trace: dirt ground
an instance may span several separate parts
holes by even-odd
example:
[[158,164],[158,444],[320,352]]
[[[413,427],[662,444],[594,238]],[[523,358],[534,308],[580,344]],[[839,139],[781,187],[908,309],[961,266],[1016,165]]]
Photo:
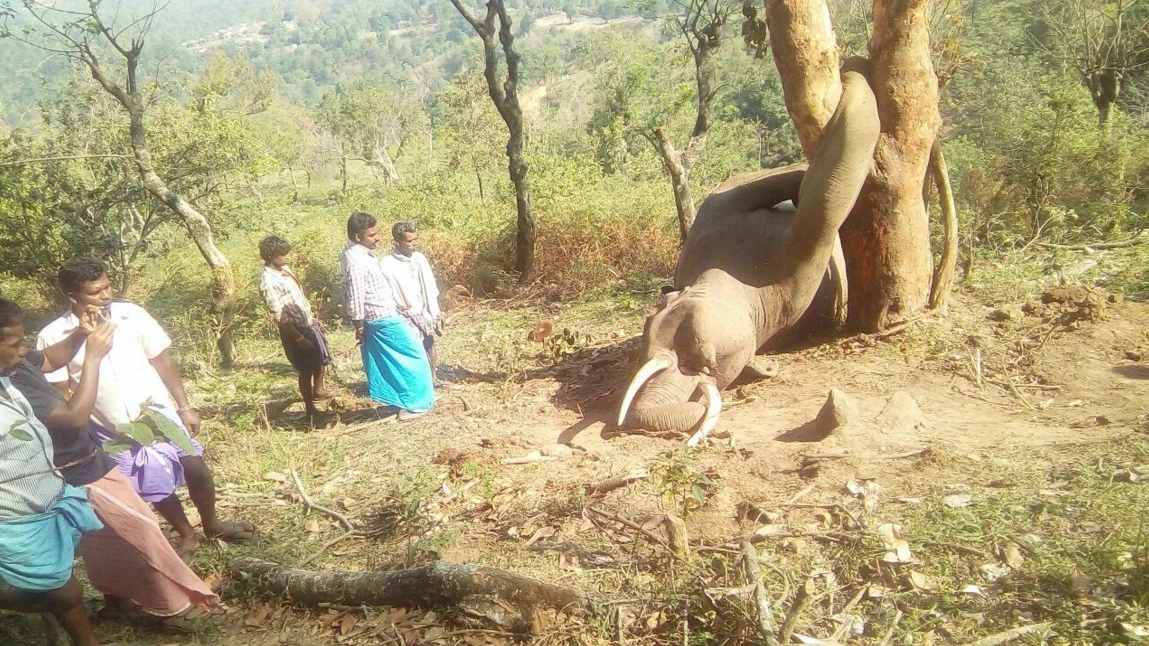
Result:
[[[742,587],[738,538],[756,535],[777,628],[803,584],[817,594],[794,626],[809,643],[958,643],[1025,624],[1052,623],[1028,643],[1122,643],[1119,638],[1090,641],[1061,627],[1099,619],[1060,619],[1075,600],[1044,601],[1054,563],[1074,577],[1073,550],[1050,538],[1021,565],[1006,537],[1061,531],[1070,543],[1089,515],[1077,508],[1040,518],[1020,511],[1054,494],[1077,468],[1106,473],[1096,493],[1081,486],[1082,500],[1140,501],[1145,487],[1116,490],[1112,473],[1147,462],[1145,439],[1149,307],[1098,293],[1042,303],[983,303],[974,295],[957,296],[948,317],[926,316],[889,335],[833,340],[779,356],[779,376],[726,390],[721,422],[707,446],[687,453],[682,439],[617,433],[611,420],[637,363],[643,303],[601,312],[558,307],[499,310],[474,302],[457,313],[441,347],[445,385],[433,414],[407,425],[384,419],[362,399],[354,345],[345,332],[333,335],[338,379],[347,387],[328,404],[333,423],[312,433],[299,429],[291,382],[270,345],[237,375],[204,376],[194,388],[208,411],[207,442],[226,514],[248,517],[262,529],[258,542],[201,549],[193,565],[213,582],[226,582],[231,611],[205,634],[177,637],[111,623],[100,630],[115,643],[310,644],[438,643],[501,644],[514,640],[504,628],[462,621],[456,612],[339,606],[305,608],[277,601],[226,572],[230,557],[253,556],[324,571],[389,570],[436,560],[501,567],[586,592],[607,608],[593,617],[552,619],[536,629],[535,643],[751,643],[757,641],[752,599],[713,591]],[[688,562],[671,558],[659,520],[667,513],[683,517],[692,554]],[[332,517],[304,510],[291,471],[298,473],[313,501],[338,511],[366,536],[348,536]],[[573,329],[572,343],[531,342],[526,334],[542,317]],[[640,470],[647,477],[599,497],[587,495],[585,485]],[[1144,614],[1106,612],[1112,634],[1136,634]],[[905,538],[916,557],[904,563],[890,562],[890,537]],[[839,423],[815,422],[834,389]],[[534,452],[557,453],[557,458],[523,464],[502,463]],[[36,626],[11,628],[34,644]],[[1126,526],[1119,534],[1136,544],[1140,529]],[[645,527],[646,534],[627,528],[619,519]],[[986,575],[992,565],[1013,574]],[[1118,518],[1138,515],[1105,507]]]

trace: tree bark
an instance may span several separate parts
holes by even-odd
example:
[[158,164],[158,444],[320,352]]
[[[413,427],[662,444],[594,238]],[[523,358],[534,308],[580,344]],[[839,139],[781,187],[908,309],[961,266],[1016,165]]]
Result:
[[299,187],[296,176],[295,176],[293,167],[289,165],[288,167],[289,173],[293,188],[293,193],[292,202],[296,204],[299,200]]
[[840,76],[838,50],[828,8],[823,0],[765,0],[765,15],[773,56],[780,74],[786,106],[794,124],[806,158],[811,160],[818,148],[823,130],[838,105],[842,90]]
[[883,131],[875,153],[875,165],[855,207],[840,232],[846,260],[850,292],[848,321],[852,329],[865,332],[877,332],[899,318],[907,318],[927,305],[932,271],[927,220],[922,195],[930,153],[940,127],[937,79],[932,66],[926,11],[927,0],[874,0],[874,31],[869,46],[871,57],[871,81],[876,97]]
[[944,235],[941,257],[934,273],[929,300],[929,309],[934,310],[946,311],[954,277],[958,252],[958,217],[954,198],[948,174],[948,169],[939,139],[931,150],[930,171],[938,192],[941,215],[943,219]]
[[[536,224],[530,201],[529,167],[524,156],[523,118],[517,90],[519,77],[520,56],[514,48],[514,37],[511,30],[512,21],[506,11],[503,0],[487,0],[487,12],[482,22],[478,21],[458,0],[451,0],[452,4],[471,26],[483,42],[484,56],[484,76],[491,99],[508,129],[509,135],[506,151],[509,175],[515,190],[517,218],[516,222],[515,271],[519,273],[519,283],[526,283],[533,270],[536,235]],[[498,71],[499,63],[496,41],[496,35],[506,62],[506,76],[500,85]],[[497,32],[495,26],[496,17],[499,24]]]
[[693,223],[696,214],[696,210],[689,182],[689,166],[685,163],[684,156],[678,153],[661,125],[653,129],[659,152],[670,178],[675,201],[680,231],[680,241],[685,242],[687,234]]
[[145,189],[180,217],[212,273],[210,288],[211,312],[216,319],[219,331],[217,345],[225,366],[235,365],[235,353],[232,327],[235,307],[235,279],[229,260],[216,246],[210,224],[201,213],[169,187],[155,171],[151,156],[146,144],[146,131],[144,123],[144,105],[139,96],[136,72],[140,53],[143,45],[142,41],[134,41],[131,49],[123,49],[105,28],[104,33],[114,48],[124,56],[127,69],[127,87],[123,88],[111,81],[104,73],[95,55],[85,43],[79,54],[94,79],[125,108],[129,116],[130,139],[138,174]]
[[481,615],[508,629],[525,632],[536,609],[547,609],[571,612],[591,609],[591,601],[579,592],[501,569],[469,564],[448,564],[439,562],[416,568],[401,570],[351,573],[310,571],[289,568],[257,558],[237,558],[228,563],[231,572],[253,576],[260,587],[275,594],[284,595],[295,602],[313,606],[323,603],[357,606],[363,605],[432,608],[481,608]]

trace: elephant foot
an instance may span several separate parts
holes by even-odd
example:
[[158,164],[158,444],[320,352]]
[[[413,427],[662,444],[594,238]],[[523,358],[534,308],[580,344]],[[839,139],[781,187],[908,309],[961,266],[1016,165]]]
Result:
[[773,378],[778,376],[779,372],[779,363],[777,359],[760,356],[754,356],[745,366],[740,376],[746,380],[756,380]]

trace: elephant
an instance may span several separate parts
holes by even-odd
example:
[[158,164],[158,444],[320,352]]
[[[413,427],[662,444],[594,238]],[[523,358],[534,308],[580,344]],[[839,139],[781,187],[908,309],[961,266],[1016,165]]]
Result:
[[675,273],[674,288],[664,293],[659,310],[646,319],[643,336],[643,364],[628,386],[618,417],[618,428],[686,431],[699,426],[687,443],[694,447],[716,426],[722,407],[721,392],[746,370],[754,372],[756,352],[780,348],[802,335],[838,326],[845,320],[846,278],[838,230],[852,209],[871,168],[880,128],[875,98],[860,64],[851,60],[843,69],[843,91],[838,106],[824,129],[821,144],[809,163],[728,178],[704,200],[681,250]]

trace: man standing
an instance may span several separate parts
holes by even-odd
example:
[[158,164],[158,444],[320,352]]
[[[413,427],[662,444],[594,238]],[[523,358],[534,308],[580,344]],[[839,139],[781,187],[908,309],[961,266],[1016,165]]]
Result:
[[313,428],[319,415],[314,400],[324,397],[324,372],[331,359],[326,338],[312,312],[311,305],[306,297],[301,283],[287,264],[291,245],[285,240],[276,236],[268,236],[259,243],[260,254],[265,263],[260,290],[269,311],[277,323],[282,345],[289,361],[298,374],[298,384],[304,403],[308,425]]
[[[118,425],[137,420],[146,407],[170,419],[193,438],[198,434],[200,418],[188,400],[180,375],[169,353],[170,339],[160,326],[143,308],[127,302],[113,301],[110,281],[101,262],[93,257],[80,257],[68,262],[58,272],[59,285],[71,303],[71,311],[47,325],[37,337],[37,349],[43,349],[67,337],[79,324],[79,317],[94,309],[116,326],[113,347],[99,367],[100,375],[93,412],[94,422],[113,432]],[[198,547],[198,538],[186,516],[176,490],[186,482],[192,501],[199,512],[205,536],[235,542],[246,540],[255,533],[250,523],[225,523],[216,518],[215,489],[212,475],[202,457],[202,447],[193,439],[189,439],[195,451],[191,456],[168,441],[156,441],[150,446],[137,445],[114,456],[121,472],[128,477],[140,497],[151,503],[180,535],[179,552],[188,554]],[[85,366],[84,352],[82,348],[65,367],[45,376],[64,393],[78,388]]]
[[357,212],[352,214],[347,223],[348,242],[343,252],[341,266],[348,315],[354,325],[366,373],[369,393],[372,399],[399,408],[399,421],[414,419],[429,410],[434,401],[432,378],[425,351],[411,326],[398,313],[394,292],[383,273],[380,261],[371,251],[379,244],[379,233],[376,218],[369,213]]
[[396,295],[400,311],[418,330],[430,364],[434,385],[439,386],[437,371],[437,353],[435,347],[435,335],[441,336],[443,325],[438,301],[439,291],[426,256],[417,250],[418,237],[415,224],[410,221],[401,221],[392,226],[394,245],[392,251],[381,260],[383,271]]
[[[29,403],[37,419],[46,427],[53,441],[54,462],[68,485],[87,489],[88,499],[105,528],[85,535],[79,547],[91,584],[106,596],[106,609],[121,609],[124,599],[136,603],[144,612],[171,627],[185,628],[201,609],[219,607],[219,597],[180,559],[163,533],[153,513],[89,432],[102,360],[111,348],[114,328],[106,322],[94,327],[81,317],[80,324],[68,339],[42,352],[23,348],[24,328],[20,321],[22,311],[16,303],[0,298],[0,334],[0,342],[10,338],[21,339],[19,353],[25,355],[12,372],[11,379]],[[43,375],[67,364],[82,346],[85,350],[84,371],[70,401],[49,384]]]
[[24,357],[22,338],[9,333],[13,320],[0,309],[0,468],[0,607],[21,612],[47,612],[57,618],[76,646],[100,646],[87,617],[82,590],[72,571],[75,549],[83,533],[99,530],[102,526],[88,502],[85,490],[69,486],[53,466],[53,443],[45,427],[37,420],[29,403],[9,378]]

